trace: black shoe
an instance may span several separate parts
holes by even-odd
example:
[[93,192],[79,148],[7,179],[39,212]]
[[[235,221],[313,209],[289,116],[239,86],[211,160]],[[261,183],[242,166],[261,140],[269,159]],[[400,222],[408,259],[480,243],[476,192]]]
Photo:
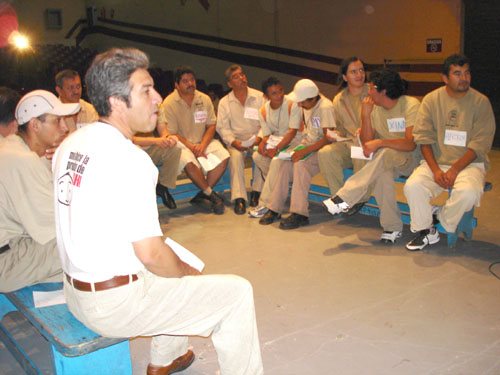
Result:
[[281,218],[281,215],[278,213],[274,211],[270,210],[268,210],[264,216],[259,219],[259,224],[266,225],[268,225]]
[[252,191],[251,193],[250,191],[250,198],[249,205],[252,207],[257,207],[258,205],[261,192],[256,191]]
[[209,198],[210,198],[213,213],[218,214],[218,215],[223,214],[225,209],[223,199],[214,191],[212,191],[212,192]]
[[168,188],[158,183],[156,187],[156,193],[162,200],[164,205],[169,208],[173,209],[177,208],[174,198],[173,198],[168,189]]
[[198,204],[209,203],[211,202],[211,198],[202,191],[200,190],[189,202],[192,204]]
[[351,216],[354,215],[360,211],[366,203],[367,202],[359,202],[350,207],[346,214],[347,216]]
[[307,216],[301,215],[296,213],[292,213],[290,216],[280,222],[279,228],[282,229],[288,230],[289,229],[295,229],[301,226],[304,226],[309,224],[309,220]]
[[246,211],[246,204],[244,199],[242,198],[238,198],[235,200],[234,207],[234,211],[237,215],[241,215],[245,213]]

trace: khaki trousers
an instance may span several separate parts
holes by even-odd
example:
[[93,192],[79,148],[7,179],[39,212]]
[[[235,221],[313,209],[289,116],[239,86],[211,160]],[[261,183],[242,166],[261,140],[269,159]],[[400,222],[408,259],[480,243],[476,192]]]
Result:
[[[332,196],[335,196],[344,183],[344,179],[343,170],[346,169],[352,168],[354,173],[356,173],[366,164],[367,160],[357,159],[352,159],[350,148],[353,143],[340,142],[336,142],[321,148],[318,152],[318,158],[320,170],[328,185]],[[364,202],[369,200],[371,194],[371,190],[368,190],[364,197],[359,200]]]
[[[252,150],[244,151],[240,151],[228,145],[228,150],[230,154],[230,159],[229,163],[230,167],[231,200],[231,201],[240,198],[247,200],[247,195],[244,172],[245,166],[245,157],[251,155]],[[253,174],[252,185],[252,191],[261,191],[264,182],[264,178],[260,170]]]
[[318,163],[317,152],[314,152],[305,160],[297,162],[288,161],[282,161],[279,166],[278,175],[272,191],[271,197],[267,207],[273,211],[283,213],[284,204],[288,196],[289,184],[292,180],[292,189],[290,201],[290,212],[309,217],[309,207],[308,194],[312,179],[316,175],[320,172]]
[[177,147],[170,147],[164,148],[156,146],[153,146],[145,149],[146,153],[150,156],[153,162],[157,166],[162,166],[159,172],[158,181],[161,185],[165,186],[171,189],[175,189],[176,185],[176,180],[179,173],[178,169],[181,153],[181,149]]
[[381,225],[385,231],[402,231],[403,225],[396,199],[394,178],[400,175],[409,175],[413,168],[414,161],[412,152],[404,152],[388,148],[384,148],[377,151],[374,155],[372,160],[368,162],[356,173],[347,180],[344,185],[336,194],[351,206],[359,202],[371,188],[380,210],[380,221]]
[[98,292],[84,292],[76,290],[65,278],[64,289],[66,300],[70,311],[85,325],[103,336],[118,337],[152,336],[150,363],[157,366],[164,366],[188,351],[188,336],[210,336],[217,352],[221,375],[262,375],[263,370],[255,316],[253,293],[251,285],[248,281],[240,277],[231,275],[188,276],[181,278],[162,278],[144,270],[138,273],[139,280],[123,286]]
[[[438,214],[438,219],[445,230],[452,233],[456,231],[457,226],[464,213],[470,210],[475,206],[479,206],[481,197],[483,193],[485,177],[484,163],[472,163],[458,174],[449,198],[441,209]],[[411,222],[411,226],[412,230],[417,231],[428,229],[432,224],[432,208],[430,200],[440,194],[444,189],[437,184],[434,180],[434,176],[427,163],[423,160],[421,165],[414,171],[408,179],[404,187],[404,192],[410,208]],[[451,166],[439,165],[442,170],[446,172]]]
[[38,243],[29,237],[20,237],[11,240],[9,243],[10,249],[0,255],[0,292],[5,293],[20,289],[24,287],[43,282],[58,282],[62,281],[62,272],[57,245],[56,238],[43,245]]

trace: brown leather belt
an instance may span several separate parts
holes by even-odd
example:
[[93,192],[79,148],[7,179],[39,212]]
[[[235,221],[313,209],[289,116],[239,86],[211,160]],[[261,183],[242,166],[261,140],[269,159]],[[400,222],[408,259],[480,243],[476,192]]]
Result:
[[[110,279],[101,282],[93,283],[89,283],[77,280],[73,278],[66,274],[66,278],[71,285],[76,289],[80,291],[90,292],[94,290],[95,291],[101,291],[114,288],[125,285],[130,283],[130,279],[129,275],[116,276]],[[138,280],[137,274],[132,274],[131,277],[132,282]],[[95,287],[92,290],[92,284]]]

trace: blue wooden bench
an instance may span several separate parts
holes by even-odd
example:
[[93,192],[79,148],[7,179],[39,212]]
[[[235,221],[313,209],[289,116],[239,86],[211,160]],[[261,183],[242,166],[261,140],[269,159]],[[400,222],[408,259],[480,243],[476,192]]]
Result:
[[54,374],[61,375],[85,375],[89,374],[116,375],[132,375],[132,370],[128,339],[105,338],[88,329],[73,316],[69,311],[66,304],[39,308],[34,308],[33,291],[52,291],[62,289],[62,283],[46,283],[27,287],[11,293],[0,294],[0,338],[27,374],[42,374],[1,322],[4,316],[11,311],[18,311],[27,318],[27,319],[50,344],[54,370]]
[[[447,234],[447,243],[448,247],[455,247],[459,235],[463,233],[464,239],[468,241],[472,240],[473,233],[473,229],[477,227],[477,220],[474,216],[474,208],[464,214],[459,224],[455,233],[448,233],[439,223],[437,228],[439,232]],[[311,185],[309,193],[309,200],[321,202],[331,195],[328,187],[316,185]],[[367,204],[362,208],[360,212],[367,215],[380,217],[380,211],[374,197],[371,197]],[[397,202],[402,216],[402,220],[404,224],[410,224],[410,212],[408,204],[403,202]],[[344,169],[344,181],[353,174],[353,169]],[[486,182],[484,189],[485,192],[492,190],[492,183]],[[394,181],[405,184],[406,180],[406,177],[400,177]]]

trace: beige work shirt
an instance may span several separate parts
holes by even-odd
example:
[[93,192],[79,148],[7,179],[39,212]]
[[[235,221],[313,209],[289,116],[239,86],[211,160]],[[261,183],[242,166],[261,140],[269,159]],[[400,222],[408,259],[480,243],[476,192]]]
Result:
[[334,115],[334,108],[332,102],[321,95],[320,99],[312,109],[308,110],[303,110],[304,122],[305,127],[304,131],[305,135],[301,143],[313,144],[324,138],[324,128],[335,128],[336,126]]
[[359,106],[355,107],[352,104],[352,95],[349,94],[348,88],[344,89],[334,97],[333,102],[334,112],[336,125],[336,129],[340,134],[341,136],[351,138],[352,140],[357,142],[355,133],[361,126],[361,104],[364,98],[368,96],[368,85],[365,84],[359,97]]
[[65,121],[68,127],[70,133],[73,132],[79,128],[88,124],[98,121],[99,116],[94,108],[92,104],[89,103],[82,99],[80,99],[81,110],[75,115],[66,116]]
[[[291,103],[291,100],[285,96],[282,105],[277,109],[272,109],[269,101],[266,102],[259,112],[259,119],[262,131],[262,136],[265,137],[271,135],[283,136],[287,133],[289,129],[299,129],[302,118],[301,108],[295,103]],[[263,117],[263,111],[266,115],[266,118]]]

